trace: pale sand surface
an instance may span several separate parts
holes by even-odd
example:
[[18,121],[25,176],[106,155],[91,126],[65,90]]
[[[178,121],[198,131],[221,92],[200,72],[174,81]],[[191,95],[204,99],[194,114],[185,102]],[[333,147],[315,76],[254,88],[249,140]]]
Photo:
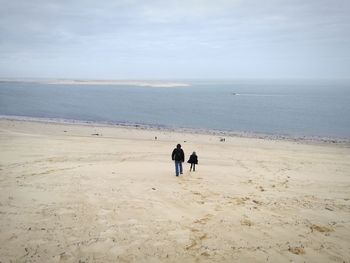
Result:
[[[350,262],[350,145],[306,144],[292,142],[228,137],[224,143],[215,136],[121,128],[0,120],[0,188],[0,262],[346,262]],[[186,163],[184,175],[178,178],[174,176],[174,166],[170,158],[171,151],[179,141],[183,146],[187,159],[194,149],[199,155],[199,164],[195,173],[190,173]]]

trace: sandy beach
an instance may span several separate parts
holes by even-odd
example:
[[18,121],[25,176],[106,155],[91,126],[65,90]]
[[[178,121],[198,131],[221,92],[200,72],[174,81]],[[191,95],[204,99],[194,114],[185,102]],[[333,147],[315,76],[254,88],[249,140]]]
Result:
[[[28,121],[0,120],[0,188],[0,262],[350,262],[350,144],[311,143],[251,138],[226,137],[226,141],[221,143],[218,136],[201,134],[180,133],[167,131],[101,126],[46,123]],[[183,176],[177,178],[170,154],[178,142],[182,144],[187,160],[192,151],[197,151],[199,162],[196,172],[189,172],[189,165],[185,163]]]

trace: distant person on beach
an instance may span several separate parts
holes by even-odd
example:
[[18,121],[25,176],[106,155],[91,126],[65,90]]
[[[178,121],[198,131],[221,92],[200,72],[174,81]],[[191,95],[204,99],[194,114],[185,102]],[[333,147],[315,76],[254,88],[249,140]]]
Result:
[[179,176],[179,172],[181,175],[183,172],[182,166],[182,162],[184,162],[185,157],[184,152],[181,148],[181,145],[179,144],[177,144],[177,147],[173,150],[172,155],[172,160],[176,161],[175,162],[175,166],[176,176]]
[[192,169],[192,167],[194,172],[195,170],[195,165],[198,164],[198,155],[197,157],[196,152],[193,152],[188,161],[188,163],[192,164],[191,165],[190,168],[190,172]]

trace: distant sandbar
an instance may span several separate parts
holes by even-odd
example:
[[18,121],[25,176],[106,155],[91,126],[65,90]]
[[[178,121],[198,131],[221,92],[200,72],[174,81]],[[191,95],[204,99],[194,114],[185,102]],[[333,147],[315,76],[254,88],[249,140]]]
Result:
[[191,85],[187,83],[173,82],[151,81],[145,81],[123,80],[51,80],[53,81],[48,81],[45,83],[50,84],[59,84],[80,85],[125,85],[130,86],[151,87],[163,88],[182,87],[186,87]]
[[147,87],[164,88],[183,87],[192,86],[188,83],[178,82],[167,81],[153,80],[95,80],[73,79],[8,79],[0,78],[0,82],[6,82],[37,83],[45,84],[64,85],[121,85],[132,86]]

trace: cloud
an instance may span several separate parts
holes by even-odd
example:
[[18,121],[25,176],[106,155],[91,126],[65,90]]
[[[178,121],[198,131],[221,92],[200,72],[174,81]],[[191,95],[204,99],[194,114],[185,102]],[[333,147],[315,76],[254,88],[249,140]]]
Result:
[[[157,78],[157,74],[172,76],[189,75],[193,73],[194,77],[203,76],[222,77],[224,72],[226,77],[231,76],[229,68],[246,76],[282,75],[343,76],[345,69],[349,69],[350,21],[348,16],[350,9],[350,2],[346,0],[331,1],[327,0],[311,1],[289,0],[271,0],[267,1],[253,0],[186,0],[170,1],[151,0],[146,2],[121,0],[116,1],[68,0],[53,1],[35,0],[27,1],[16,0],[8,1],[0,0],[0,58],[0,76],[15,75],[25,74],[27,65],[33,68],[28,74],[65,75],[68,67],[71,75],[88,76],[94,73],[94,78],[108,74],[111,78],[116,71],[124,78],[135,78],[149,74]],[[320,70],[315,70],[312,60],[327,64]],[[280,72],[282,63],[286,64],[286,72]]]

